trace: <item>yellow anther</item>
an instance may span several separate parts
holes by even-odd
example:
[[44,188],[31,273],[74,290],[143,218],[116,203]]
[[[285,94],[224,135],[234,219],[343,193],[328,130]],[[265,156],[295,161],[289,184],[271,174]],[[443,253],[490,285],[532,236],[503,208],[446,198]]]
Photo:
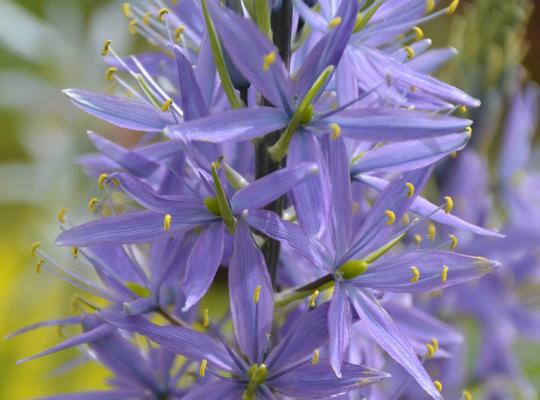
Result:
[[169,10],[166,8],[161,8],[158,13],[158,19],[162,22],[164,22],[165,18],[165,15],[169,14]]
[[429,240],[434,241],[436,237],[437,230],[435,225],[431,222],[430,221],[427,225],[427,229],[428,233],[427,235]]
[[130,34],[135,35],[137,32],[137,28],[138,22],[135,20],[131,20],[128,25],[128,30]]
[[420,244],[422,241],[422,236],[418,234],[415,234],[414,236],[414,240],[416,245],[420,245]]
[[64,224],[66,220],[65,221],[66,212],[67,214],[67,209],[65,208],[61,208],[58,213],[57,216],[58,221],[63,224]]
[[108,179],[109,175],[110,174],[105,173],[103,173],[99,175],[98,180],[98,185],[99,189],[103,190],[105,186],[105,181]]
[[413,48],[409,46],[403,46],[403,48],[407,54],[407,58],[410,59],[414,58],[415,54],[415,52]]
[[109,52],[110,48],[110,46],[112,43],[112,41],[110,40],[106,40],[103,45],[103,47],[101,53],[102,56],[106,56]]
[[107,80],[111,81],[113,79],[113,75],[117,72],[117,68],[115,67],[109,67],[106,71],[105,75]]
[[311,361],[314,366],[318,364],[319,361],[320,351],[319,349],[315,349],[313,354],[312,359]]
[[423,30],[419,27],[418,26],[414,26],[412,29],[415,34],[415,38],[416,40],[420,40],[423,39],[424,35],[424,34]]
[[257,285],[254,290],[253,296],[253,300],[256,305],[259,302],[260,298],[260,294],[262,287],[261,285]]
[[360,206],[359,202],[353,201],[352,204],[352,213],[353,215],[357,214],[360,208]]
[[74,247],[71,247],[70,251],[73,258],[78,258],[79,251],[77,247],[73,246]]
[[130,4],[126,2],[127,3],[123,3],[122,8],[123,13],[126,18],[130,18],[132,16],[131,13],[131,6]]
[[274,50],[263,57],[263,69],[265,72],[269,71],[271,65],[275,62],[276,58],[276,53]]
[[429,13],[433,11],[435,7],[435,1],[433,0],[426,0],[426,12]]
[[341,24],[342,20],[342,18],[338,16],[330,20],[328,26],[329,29],[333,29]]
[[152,14],[151,12],[147,12],[143,14],[142,20],[144,25],[149,25],[150,21],[151,16],[152,18]]
[[331,136],[332,140],[336,140],[341,134],[341,126],[336,123],[331,123],[329,126],[329,127],[331,131]]
[[462,394],[463,400],[472,400],[472,396],[471,392],[467,390],[463,390]]
[[452,210],[454,205],[453,200],[451,196],[445,196],[444,199],[446,203],[445,207],[444,208],[446,214],[449,214]]
[[449,267],[447,265],[443,265],[443,267],[441,275],[441,280],[444,284],[447,280]]
[[88,209],[92,212],[96,212],[97,210],[97,204],[99,203],[99,199],[95,197],[94,197],[90,199],[88,203]]
[[435,350],[436,351],[438,351],[439,347],[439,343],[437,339],[436,338],[432,338],[430,344],[431,342],[431,344]]
[[165,101],[161,107],[161,111],[166,112],[170,109],[170,105],[171,106],[173,102],[170,98],[166,100]]
[[316,300],[318,297],[320,293],[319,290],[315,290],[311,296],[309,298],[309,308],[312,309],[316,307]]
[[453,0],[450,5],[449,5],[447,9],[446,14],[449,15],[453,14],[456,10],[459,4],[459,0]]
[[417,283],[420,277],[420,270],[415,266],[411,266],[410,269],[412,273],[412,276],[410,280],[411,283]]
[[458,244],[458,240],[457,236],[453,235],[454,234],[449,234],[449,237],[451,241],[450,250],[454,250],[457,246]]
[[41,269],[45,262],[43,259],[40,259],[36,264],[35,269],[37,273],[40,273],[41,271]]
[[426,358],[429,359],[433,358],[433,355],[434,357],[436,351],[432,344],[428,343],[426,345],[427,351]]
[[407,195],[406,196],[407,198],[411,198],[414,194],[415,192],[415,188],[413,184],[409,182],[408,182],[404,185],[407,187],[408,191]]
[[413,85],[411,85],[409,89],[410,89],[411,93],[416,93],[417,89],[417,87]]
[[437,380],[436,380],[433,382],[438,392],[442,392],[443,388],[443,386],[441,382]]
[[402,221],[403,225],[407,226],[408,225],[410,224],[410,217],[408,213],[404,213],[402,217]]
[[206,328],[209,326],[209,309],[207,308],[206,307],[203,311],[203,327]]
[[178,4],[178,0],[171,0],[172,5],[177,5]]
[[41,244],[41,242],[39,241],[37,241],[33,243],[30,248],[30,253],[32,257],[35,257],[38,249],[40,248]]
[[208,362],[207,359],[203,359],[200,364],[199,371],[199,375],[200,377],[204,377],[205,375]]
[[451,158],[455,159],[457,157],[458,153],[459,152],[455,151],[451,153],[450,156]]
[[468,110],[466,106],[465,105],[461,105],[461,107],[460,105],[458,109],[459,111],[459,112],[464,114],[467,113]]
[[465,129],[465,130],[467,134],[472,135],[472,126],[471,128],[470,126]]
[[185,30],[185,26],[181,25],[180,26],[176,28],[174,32],[174,36],[175,40],[177,43],[181,41],[181,37],[183,33]]
[[164,217],[163,223],[163,227],[164,231],[169,231],[170,229],[172,217],[170,214],[166,214]]
[[395,222],[396,218],[396,217],[394,212],[390,210],[387,210],[383,213],[385,214],[387,218],[387,222],[386,223],[387,225],[391,225]]

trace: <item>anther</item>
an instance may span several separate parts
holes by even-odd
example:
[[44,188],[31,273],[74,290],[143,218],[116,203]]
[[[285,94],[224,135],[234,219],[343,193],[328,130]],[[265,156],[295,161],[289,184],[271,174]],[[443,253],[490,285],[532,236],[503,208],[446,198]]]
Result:
[[276,53],[274,50],[263,57],[263,69],[265,72],[269,71],[271,65],[275,62],[276,58]]
[[416,40],[420,40],[423,39],[424,35],[424,34],[423,30],[419,27],[418,26],[414,26],[412,29],[415,34],[415,38]]
[[462,394],[463,400],[472,400],[472,394],[467,390],[463,390]]
[[458,109],[459,111],[459,112],[464,114],[467,113],[468,110],[466,106],[465,105],[461,105],[461,107],[460,105]]
[[336,140],[341,134],[341,127],[336,123],[331,123],[329,126],[329,127],[331,131],[331,136],[332,140]]
[[164,217],[163,223],[163,227],[164,231],[169,231],[170,229],[172,217],[170,214],[166,214]]
[[70,251],[73,258],[78,258],[79,251],[77,247],[76,246],[72,246],[74,247],[71,247]]
[[206,328],[209,326],[209,309],[207,308],[206,307],[203,311],[203,327]]
[[105,75],[107,80],[111,81],[113,79],[113,75],[117,72],[117,68],[115,67],[109,67],[106,71]]
[[199,375],[201,378],[205,376],[207,365],[208,362],[207,359],[203,359],[200,364],[199,371]]
[[453,235],[454,234],[449,234],[449,237],[451,241],[450,250],[454,250],[457,246],[458,244],[458,240],[457,236]]
[[173,102],[172,99],[168,98],[163,104],[160,109],[162,110],[160,111],[166,112],[170,109],[170,105],[171,106]]
[[310,309],[314,309],[316,306],[316,301],[320,293],[319,290],[315,290],[311,296],[309,298],[309,307]]
[[105,186],[105,181],[108,179],[109,175],[110,174],[105,173],[103,173],[99,175],[98,180],[98,185],[99,189],[103,190]]
[[341,24],[342,20],[342,18],[338,16],[330,20],[328,26],[329,29],[333,29]]
[[426,12],[429,13],[433,11],[435,7],[435,1],[433,0],[426,0]]
[[102,56],[106,56],[109,52],[110,48],[110,46],[112,43],[112,41],[110,40],[106,40],[103,45],[103,47],[101,53]]
[[320,350],[319,349],[315,349],[313,355],[312,359],[311,361],[313,366],[317,365],[319,361]]
[[457,157],[458,153],[459,152],[455,151],[451,153],[450,152],[450,157],[454,159]]
[[396,218],[396,217],[394,212],[390,210],[387,210],[383,213],[385,214],[387,218],[387,222],[386,223],[387,225],[391,225],[395,222]]
[[138,23],[137,20],[131,20],[128,25],[128,30],[130,34],[135,35],[137,32],[137,27]]
[[185,26],[181,25],[175,29],[174,34],[175,41],[178,43],[181,41],[181,37],[183,33],[185,30]]
[[441,382],[437,380],[436,380],[433,382],[438,392],[442,392],[443,388],[443,386]]
[[436,351],[432,344],[431,343],[427,343],[426,345],[427,351],[426,358],[429,359],[433,358],[433,355],[434,357]]
[[149,12],[144,13],[142,18],[143,24],[147,26],[150,22],[150,18],[152,17],[152,13],[148,11]]
[[66,220],[65,221],[66,212],[67,214],[67,209],[65,208],[61,208],[58,213],[57,216],[58,221],[63,224],[64,224]]
[[407,187],[408,191],[407,195],[406,196],[407,198],[411,198],[414,194],[415,192],[415,188],[413,184],[409,182],[408,182],[404,185]]
[[443,267],[441,275],[441,280],[444,284],[447,280],[449,267],[447,265],[443,265]]
[[123,13],[126,18],[130,18],[132,16],[131,11],[131,6],[130,4],[126,2],[127,3],[123,3],[122,8]]
[[97,210],[97,204],[99,203],[99,199],[95,197],[93,197],[89,200],[88,205],[88,209],[92,212],[96,212]]
[[40,248],[41,244],[41,242],[39,241],[37,241],[33,243],[30,248],[30,253],[32,257],[36,257],[37,250]]
[[257,285],[254,290],[253,296],[253,300],[256,305],[259,302],[261,289],[262,287],[261,285]]
[[446,14],[449,15],[453,14],[456,10],[459,4],[459,0],[453,0],[450,5],[449,5],[447,9]]
[[35,269],[37,273],[40,273],[41,271],[41,269],[45,262],[45,260],[41,259],[36,263]]
[[407,54],[407,57],[410,61],[410,59],[414,58],[415,54],[415,52],[413,48],[409,46],[403,46],[403,48]]
[[404,213],[402,217],[402,221],[403,225],[407,226],[409,225],[411,220],[410,221],[410,217],[408,213]]
[[446,204],[444,208],[446,214],[448,214],[452,211],[454,203],[453,204],[453,200],[451,196],[446,196],[444,197]]
[[470,126],[465,129],[466,132],[469,136],[472,135],[472,126],[471,128]]
[[436,338],[432,338],[430,342],[433,347],[436,350],[434,351],[438,351],[439,347],[439,343],[437,339]]
[[418,234],[415,234],[414,236],[414,240],[416,245],[420,245],[422,241],[422,236]]
[[164,22],[165,18],[166,15],[169,14],[169,10],[166,8],[161,8],[158,13],[158,19],[162,22]]
[[436,231],[436,226],[431,222],[430,221],[427,225],[427,229],[428,233],[427,235],[429,240],[434,241],[436,237],[437,229]]
[[411,266],[410,269],[413,275],[412,276],[410,280],[411,283],[417,283],[420,277],[420,270],[415,266]]

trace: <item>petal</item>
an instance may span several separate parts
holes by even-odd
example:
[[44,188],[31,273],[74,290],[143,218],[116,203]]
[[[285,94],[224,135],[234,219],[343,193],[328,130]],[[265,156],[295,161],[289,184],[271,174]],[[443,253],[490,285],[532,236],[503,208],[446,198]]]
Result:
[[53,327],[51,326],[61,327],[65,325],[75,325],[80,323],[82,317],[70,317],[66,318],[44,321],[40,322],[27,326],[9,334],[4,337],[4,341],[27,332],[43,327]]
[[343,364],[341,378],[336,377],[330,366],[329,360],[323,359],[316,365],[307,363],[287,373],[276,379],[269,381],[269,385],[273,387],[280,393],[286,396],[297,399],[313,399],[330,398],[342,394],[357,390],[367,385],[373,384],[390,377],[390,375],[368,367],[346,363]]
[[169,113],[162,112],[145,103],[139,101],[101,94],[79,89],[67,89],[62,92],[69,97],[77,107],[88,113],[119,127],[138,131],[153,132],[161,132],[167,125],[174,124],[174,120]]
[[303,20],[312,27],[322,32],[326,32],[328,28],[328,23],[324,17],[319,13],[316,12],[305,3],[304,0],[293,0],[294,9],[295,9]]
[[349,344],[352,320],[352,315],[349,301],[347,297],[345,289],[338,284],[334,285],[334,293],[331,300],[328,315],[329,343],[330,364],[336,376],[342,378],[341,369],[345,352]]
[[235,193],[231,200],[231,205],[234,213],[239,213],[245,209],[261,208],[289,192],[293,188],[319,171],[318,167],[315,163],[305,162],[289,167],[284,168],[265,176],[249,184]]
[[224,224],[219,222],[208,225],[210,226],[202,232],[195,243],[187,261],[185,276],[183,285],[183,289],[186,297],[186,301],[183,311],[187,310],[197,303],[207,291],[212,283],[217,270],[220,264],[223,255],[224,241]]
[[367,329],[374,341],[408,372],[431,397],[438,400],[442,400],[443,398],[434,385],[432,380],[419,360],[407,339],[401,332],[389,315],[374,297],[358,289],[351,288],[347,291],[356,311],[360,315],[360,320],[359,324]]
[[[414,293],[431,291],[445,288],[480,277],[500,266],[498,262],[480,257],[473,257],[449,251],[433,250],[417,250],[405,253],[387,260],[381,259],[370,265],[365,273],[351,281],[358,287],[369,287],[373,289],[394,292],[401,292]],[[417,282],[413,277],[412,267],[417,268],[419,275]]]
[[414,58],[407,63],[408,66],[421,73],[430,74],[436,71],[441,67],[445,65],[448,61],[455,57],[458,53],[456,49],[452,47],[447,48],[432,49]]
[[[239,347],[251,363],[261,362],[268,343],[267,335],[271,332],[273,317],[273,291],[272,286],[264,258],[251,235],[249,228],[243,221],[239,221],[234,236],[234,250],[229,266],[229,286],[232,318]],[[254,292],[259,286],[259,294],[255,297]]]
[[47,397],[41,397],[36,400],[123,400],[133,398],[135,398],[141,394],[140,391],[132,390],[116,390],[112,391],[99,391],[85,392],[69,394],[55,395]]
[[432,164],[453,152],[461,150],[469,141],[470,135],[466,133],[457,133],[429,139],[419,140],[414,140],[397,143],[391,143],[384,146],[378,147],[368,152],[352,165],[351,170],[352,175],[369,172],[399,172],[426,167]]
[[263,136],[268,133],[284,128],[288,122],[288,117],[284,112],[276,108],[264,107],[258,107],[254,108],[246,108],[226,111],[203,118],[168,127],[165,133],[172,139],[186,139],[200,141],[205,141],[219,143],[227,141],[239,141],[248,140]]
[[198,400],[202,399],[207,400],[236,400],[241,399],[246,386],[241,384],[219,380],[219,381],[204,384],[200,386],[196,387],[189,391],[186,395],[182,397],[182,400]]

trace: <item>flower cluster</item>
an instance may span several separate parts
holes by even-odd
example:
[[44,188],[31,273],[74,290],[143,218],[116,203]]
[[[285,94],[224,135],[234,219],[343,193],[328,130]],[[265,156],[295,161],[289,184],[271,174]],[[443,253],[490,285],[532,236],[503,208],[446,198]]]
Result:
[[[460,185],[484,177],[465,148],[472,135],[471,121],[462,115],[481,101],[429,75],[456,54],[454,49],[432,49],[419,25],[454,12],[459,1],[411,0],[320,0],[316,2],[297,0],[189,0],[171,1],[157,0],[122,6],[131,32],[141,34],[160,51],[121,57],[109,39],[101,51],[109,66],[105,76],[115,84],[115,96],[78,89],[63,92],[82,110],[120,128],[140,132],[136,146],[126,148],[93,132],[87,135],[99,153],[79,157],[79,162],[98,182],[102,194],[88,201],[95,220],[74,226],[64,209],[58,215],[62,228],[56,244],[70,247],[76,268],[53,260],[37,243],[31,247],[40,269],[48,269],[100,301],[77,297],[78,316],[48,321],[29,327],[79,325],[82,332],[30,359],[78,345],[87,357],[98,360],[114,374],[109,391],[54,396],[49,399],[229,399],[400,398],[472,398],[463,386],[457,395],[444,382],[453,378],[443,368],[463,340],[459,332],[436,317],[437,308],[453,302],[486,318],[486,324],[497,324],[486,307],[497,298],[497,286],[486,279],[485,301],[463,303],[479,290],[465,283],[495,270],[505,255],[489,251],[503,235],[487,227],[475,213],[467,220],[453,214],[454,198],[477,204],[477,186]],[[514,155],[526,152],[529,131],[512,128],[500,167],[514,220],[518,222],[525,198],[510,185],[524,161]],[[454,156],[461,166],[438,186],[447,191],[436,204],[422,196],[436,190],[428,185],[434,168],[443,168]],[[227,302],[227,311],[218,317],[205,305],[205,295]],[[536,96],[530,91],[516,99],[516,110]],[[425,307],[417,294],[438,295],[431,307]],[[219,291],[225,279],[228,297]],[[509,124],[520,124],[522,120],[515,115]],[[448,298],[444,289],[457,285]],[[458,245],[461,233],[468,239]]]

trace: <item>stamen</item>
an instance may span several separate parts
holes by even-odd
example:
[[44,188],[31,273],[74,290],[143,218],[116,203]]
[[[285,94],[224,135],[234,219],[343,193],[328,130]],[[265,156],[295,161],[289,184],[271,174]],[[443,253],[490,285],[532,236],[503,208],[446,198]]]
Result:
[[409,182],[408,182],[404,185],[407,187],[408,191],[407,195],[406,196],[407,198],[411,198],[414,194],[415,192],[415,188],[413,184]]
[[67,212],[67,209],[65,208],[61,208],[57,215],[57,218],[60,223],[64,224],[66,220],[65,221],[65,216]]
[[37,262],[37,263],[35,267],[35,269],[37,273],[41,273],[41,269],[45,262],[45,260],[41,259]]
[[472,394],[467,390],[463,390],[462,394],[463,400],[472,400]]
[[436,226],[431,222],[430,221],[427,225],[428,235],[427,235],[429,240],[434,241],[436,237],[437,229],[436,231]]
[[438,351],[439,347],[439,343],[437,339],[436,338],[432,338],[431,341],[431,343],[433,347],[436,350],[434,351]]
[[112,43],[112,41],[110,40],[106,40],[103,45],[103,47],[101,53],[102,56],[106,56],[109,52],[110,46]]
[[426,358],[429,359],[433,358],[433,355],[434,357],[436,351],[432,344],[428,343],[426,345],[427,351]]
[[338,16],[330,20],[328,25],[328,29],[333,29],[341,24],[342,20],[342,18]]
[[131,6],[130,4],[126,2],[127,3],[123,3],[122,8],[123,13],[126,18],[130,18],[132,16],[131,11]]
[[182,34],[185,30],[185,26],[181,25],[175,29],[174,34],[175,41],[178,43],[180,43]]
[[464,105],[459,106],[459,112],[464,114],[467,113],[468,110],[466,106]]
[[458,244],[458,240],[457,236],[453,235],[454,234],[449,234],[449,237],[451,241],[450,250],[454,250],[457,246]]
[[410,221],[410,217],[408,213],[404,213],[402,217],[402,221],[403,225],[407,226],[409,225],[411,220]]
[[77,247],[76,246],[72,246],[74,247],[71,247],[71,253],[72,257],[76,259],[77,258],[78,258],[79,251]]
[[459,0],[453,0],[449,6],[448,7],[446,12],[448,16],[449,15],[453,14],[456,10],[459,4]]
[[128,30],[130,34],[135,35],[137,32],[137,27],[138,23],[137,20],[131,20],[128,25]]
[[311,361],[313,366],[317,365],[319,361],[320,350],[319,349],[315,349],[313,354],[312,361]]
[[447,265],[443,265],[443,267],[441,276],[441,280],[444,284],[447,280],[448,273],[449,267]]
[[158,19],[162,22],[164,22],[165,18],[166,15],[169,14],[169,10],[166,8],[161,8],[158,13]]
[[96,212],[97,210],[97,206],[99,202],[99,199],[95,197],[93,197],[89,200],[88,205],[88,209],[92,212]]
[[144,25],[148,26],[150,22],[150,18],[152,17],[152,13],[149,11],[145,13],[144,13],[142,17],[142,20]]
[[448,214],[452,211],[454,203],[453,204],[453,200],[451,196],[445,196],[444,198],[446,202],[446,204],[444,208],[446,214]]
[[426,13],[430,13],[434,10],[435,6],[435,1],[433,0],[426,0]]
[[160,111],[166,112],[170,109],[170,105],[171,106],[173,102],[172,99],[168,98],[163,104],[160,109],[162,110]]
[[39,248],[40,248],[41,244],[41,242],[39,241],[37,241],[33,243],[30,248],[30,252],[31,256],[35,258],[36,257],[36,253]]
[[417,283],[420,277],[420,270],[415,266],[411,266],[410,269],[413,275],[410,280],[411,283]]
[[414,236],[414,240],[416,245],[420,245],[422,241],[422,236],[418,234],[415,234]]
[[309,307],[310,309],[314,309],[316,306],[316,300],[318,297],[320,293],[319,290],[315,290],[311,296],[309,298]]
[[257,285],[254,290],[253,296],[253,300],[256,305],[259,302],[261,289],[262,287],[261,285]]
[[109,174],[107,173],[103,173],[99,175],[98,180],[98,185],[99,189],[103,190],[105,186],[105,181],[109,176]]
[[385,212],[385,216],[386,214],[388,220],[387,220],[386,224],[388,225],[392,225],[395,221],[396,217],[394,212],[390,210],[386,210]]
[[268,71],[269,71],[271,65],[275,62],[276,58],[276,53],[274,50],[263,57],[263,71],[267,72]]
[[107,80],[111,81],[113,79],[113,75],[117,72],[117,68],[115,67],[111,67],[106,70],[106,74],[105,75]]
[[459,152],[455,151],[451,153],[450,156],[451,158],[455,159],[457,157],[458,153]]
[[329,126],[331,130],[331,136],[332,140],[336,140],[341,134],[341,126],[336,123],[331,123]]
[[205,376],[207,364],[208,363],[207,359],[203,359],[200,364],[199,371],[199,375],[201,378]]
[[412,29],[415,34],[415,38],[416,40],[420,40],[424,38],[424,34],[423,30],[419,27],[418,26],[414,26]]
[[466,128],[465,131],[470,135],[472,135],[472,126],[471,128],[470,126]]
[[437,380],[436,380],[433,382],[435,386],[438,391],[438,392],[442,392],[443,388],[443,386],[441,382]]
[[407,54],[407,57],[410,61],[410,59],[414,58],[415,54],[415,52],[413,48],[409,46],[403,46],[403,48]]
[[203,327],[206,328],[209,326],[209,309],[207,308],[206,307],[203,311]]
[[169,231],[170,229],[172,217],[170,214],[166,214],[164,217],[163,223],[163,227],[164,231]]

